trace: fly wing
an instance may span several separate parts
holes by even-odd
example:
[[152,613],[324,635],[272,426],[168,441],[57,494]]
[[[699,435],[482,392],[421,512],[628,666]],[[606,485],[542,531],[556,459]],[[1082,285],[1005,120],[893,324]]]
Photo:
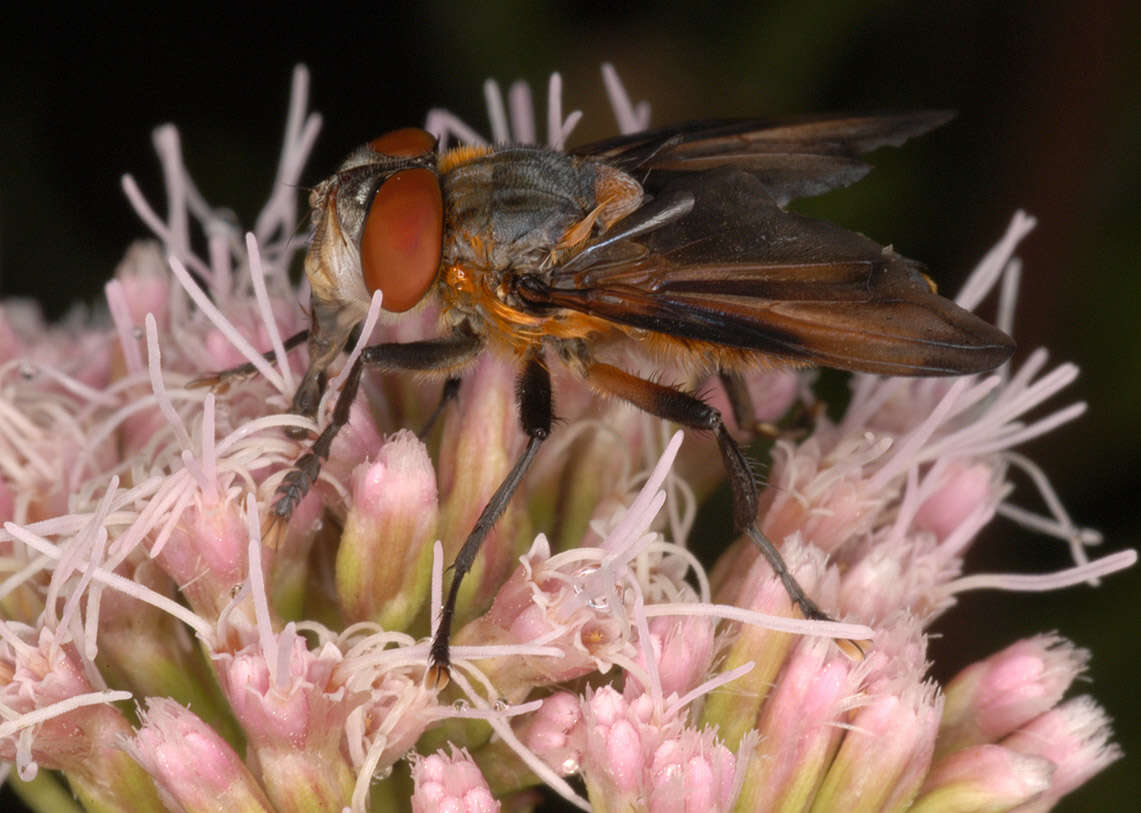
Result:
[[793,198],[811,196],[856,182],[871,168],[856,156],[884,146],[897,146],[948,121],[954,114],[947,111],[921,111],[904,114],[818,117],[773,122],[759,119],[706,121],[628,135],[589,144],[570,151],[574,154],[597,159],[639,177],[652,171],[693,172],[729,166],[751,172],[762,182],[770,196],[782,206]]
[[671,173],[653,200],[603,234],[578,255],[552,271],[545,281],[529,277],[519,292],[533,307],[577,310],[622,325],[690,343],[706,343],[758,353],[772,360],[892,375],[952,375],[991,370],[1009,357],[1015,345],[1004,333],[934,292],[920,265],[858,234],[781,209],[753,174],[728,168],[696,173]]

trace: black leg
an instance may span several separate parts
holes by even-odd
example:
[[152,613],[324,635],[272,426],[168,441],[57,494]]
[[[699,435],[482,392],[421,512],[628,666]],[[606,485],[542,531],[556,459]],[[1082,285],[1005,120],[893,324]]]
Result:
[[623,399],[649,413],[688,427],[711,431],[716,437],[732,491],[735,531],[748,535],[761,551],[793,601],[808,619],[831,620],[807,595],[788,569],[778,550],[757,526],[758,494],[752,473],[740,448],[728,432],[719,412],[695,396],[634,376],[608,364],[590,363],[585,365],[583,373],[588,382],[599,389]]
[[422,440],[427,437],[449,403],[457,398],[461,382],[460,377],[449,377],[444,384],[439,402],[418,433],[418,437]]
[[723,370],[718,374],[726,393],[732,410],[734,421],[739,430],[750,435],[755,434],[757,422],[755,418],[755,407],[750,394],[742,378],[733,372]]
[[478,338],[463,333],[443,339],[417,342],[380,344],[365,348],[354,365],[336,402],[330,423],[319,435],[307,453],[300,458],[277,491],[278,497],[271,510],[272,521],[283,524],[288,521],[297,505],[306,495],[319,474],[322,463],[328,458],[333,441],[340,430],[348,421],[351,407],[358,390],[364,366],[375,367],[385,371],[400,370],[449,372],[459,367],[476,356],[483,345]]
[[336,401],[330,422],[318,436],[307,452],[298,459],[277,490],[278,497],[271,509],[273,522],[287,523],[299,502],[304,498],[319,475],[322,464],[328,459],[333,441],[340,430],[348,421],[352,404],[358,392],[363,366],[363,358],[357,358]]
[[[231,382],[252,376],[258,372],[253,363],[248,362],[238,366],[196,378],[185,385],[189,388],[208,387],[216,389],[225,389]],[[306,341],[310,332],[306,329],[298,332],[283,341],[284,349],[288,352]],[[262,354],[263,358],[268,361],[275,361],[275,353],[272,349]]]
[[532,358],[526,364],[518,380],[516,393],[522,426],[528,437],[528,444],[513,467],[484,508],[454,561],[452,579],[431,649],[432,670],[430,680],[433,685],[441,686],[446,683],[450,661],[449,640],[461,581],[471,569],[479,549],[495,523],[502,515],[538,452],[542,443],[549,435],[552,422],[552,396],[549,372],[540,359]]

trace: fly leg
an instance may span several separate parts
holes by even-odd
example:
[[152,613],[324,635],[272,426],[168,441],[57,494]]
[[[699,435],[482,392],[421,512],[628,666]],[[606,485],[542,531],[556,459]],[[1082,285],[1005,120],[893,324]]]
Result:
[[364,367],[376,367],[384,371],[433,371],[448,372],[474,358],[481,348],[483,343],[476,337],[464,333],[443,339],[402,343],[385,343],[364,348],[351,370],[342,390],[338,395],[329,425],[323,430],[306,453],[300,457],[277,490],[277,498],[271,509],[271,521],[283,525],[288,521],[299,502],[305,497],[319,473],[323,462],[328,458],[333,441],[340,430],[348,421],[352,404],[355,399]]
[[447,682],[447,671],[450,663],[449,640],[461,581],[471,569],[479,549],[496,522],[500,518],[535,458],[543,441],[549,436],[552,422],[552,392],[549,372],[540,359],[532,358],[526,364],[518,379],[516,390],[521,424],[529,440],[523,452],[484,508],[454,561],[452,579],[431,647],[432,668],[429,682],[439,687]]
[[736,425],[746,436],[748,442],[759,437],[774,440],[781,436],[802,437],[809,433],[822,413],[823,403],[818,401],[808,403],[798,399],[786,417],[781,419],[781,425],[755,419],[756,409],[755,403],[743,378],[732,371],[722,370],[719,374],[719,378],[726,392]]
[[758,433],[760,426],[755,419],[755,406],[753,400],[743,379],[735,373],[722,369],[719,374],[719,378],[725,390],[737,428],[751,437]]
[[436,407],[426,420],[422,428],[416,435],[422,440],[428,436],[449,403],[457,399],[461,381],[460,377],[449,377],[445,382],[442,390],[440,400]]
[[[232,382],[252,376],[258,372],[253,363],[248,362],[231,368],[195,378],[187,384],[188,388],[210,387],[214,389],[224,390]],[[283,343],[284,349],[288,352],[306,341],[310,333],[306,328],[285,339]],[[271,362],[275,360],[275,351],[271,349],[261,355],[264,359]]]
[[697,397],[673,388],[642,379],[608,364],[586,363],[582,371],[585,380],[597,389],[625,400],[646,412],[690,428],[711,431],[716,438],[732,491],[735,531],[749,536],[767,560],[791,599],[808,619],[831,620],[809,597],[789,570],[778,550],[757,526],[758,494],[754,479],[740,448],[728,432],[719,412]]

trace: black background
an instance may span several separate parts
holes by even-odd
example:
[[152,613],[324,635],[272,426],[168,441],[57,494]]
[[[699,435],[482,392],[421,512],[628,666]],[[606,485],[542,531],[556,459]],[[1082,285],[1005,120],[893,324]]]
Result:
[[[427,107],[446,106],[486,133],[481,82],[530,79],[542,104],[548,72],[563,72],[567,108],[587,112],[576,137],[584,140],[613,132],[597,65],[613,61],[634,98],[651,100],[656,124],[699,117],[950,106],[960,112],[956,122],[900,151],[875,156],[879,170],[859,186],[813,202],[811,208],[928,263],[947,292],[1002,233],[1016,207],[1038,216],[1039,226],[1023,245],[1024,279],[1016,330],[1021,356],[1041,345],[1084,368],[1082,377],[1057,404],[1088,400],[1087,416],[1024,449],[1045,466],[1077,521],[1103,529],[1108,551],[1138,544],[1141,271],[1138,266],[1141,218],[1141,27],[1130,3],[758,1],[676,7],[650,2],[569,3],[393,4],[362,10],[261,8],[151,7],[8,18],[0,46],[0,294],[37,298],[56,316],[74,299],[94,301],[131,240],[146,234],[120,192],[119,177],[132,172],[152,199],[161,200],[161,183],[149,136],[154,125],[178,123],[189,170],[211,203],[229,205],[250,225],[272,182],[293,64],[304,61],[312,70],[312,103],[326,121],[305,181],[317,181],[354,145],[396,126],[421,123]],[[1141,748],[1137,684],[1137,571],[1113,577],[1101,588],[1042,595],[971,594],[940,622],[933,652],[939,677],[1024,635],[1054,629],[1095,651],[1088,687],[1116,719],[1117,740],[1130,752]],[[998,521],[969,562],[970,570],[1041,571],[1065,566],[1063,547]],[[1120,809],[1141,796],[1141,783],[1127,756],[1062,806],[1065,810]],[[1030,488],[1021,487],[1022,503],[1036,505]]]

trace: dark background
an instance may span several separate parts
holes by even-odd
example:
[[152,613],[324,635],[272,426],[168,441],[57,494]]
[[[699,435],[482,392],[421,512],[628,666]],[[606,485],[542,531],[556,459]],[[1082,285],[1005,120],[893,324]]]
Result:
[[[672,8],[659,2],[552,3],[394,4],[365,12],[332,10],[313,3],[305,14],[273,8],[159,8],[7,20],[0,47],[0,295],[38,298],[54,316],[75,299],[94,300],[131,240],[146,234],[119,191],[120,174],[132,172],[150,197],[161,201],[161,181],[149,138],[153,126],[171,120],[179,125],[186,163],[209,201],[233,207],[248,226],[265,198],[275,169],[292,66],[302,61],[312,68],[312,104],[326,120],[306,181],[317,181],[353,146],[393,127],[421,123],[428,106],[446,106],[486,133],[482,78],[530,79],[542,104],[548,72],[559,69],[565,78],[565,109],[583,108],[582,140],[612,134],[597,65],[613,61],[634,98],[651,100],[655,124],[700,117],[947,107],[959,110],[957,121],[900,151],[875,156],[879,169],[861,185],[816,201],[811,208],[928,263],[947,292],[1000,236],[1015,208],[1027,208],[1040,222],[1021,249],[1025,273],[1016,329],[1022,355],[1041,345],[1083,367],[1083,376],[1056,405],[1087,399],[1087,416],[1024,449],[1046,468],[1076,520],[1104,530],[1107,550],[1138,546],[1140,354],[1141,256],[1141,25],[1131,3],[951,2],[853,2],[849,0],[752,1]],[[940,622],[933,652],[939,677],[1020,637],[1054,628],[1095,653],[1087,686],[1115,717],[1116,738],[1128,752],[1141,750],[1141,717],[1137,702],[1137,571],[1111,578],[1102,588],[1043,595],[970,594]],[[1035,572],[1065,566],[1063,546],[1017,530],[1000,519],[972,556],[969,569]],[[1064,810],[1121,809],[1141,797],[1139,773],[1127,756],[1063,805]],[[1024,485],[1015,496],[1036,507],[1033,492]]]

